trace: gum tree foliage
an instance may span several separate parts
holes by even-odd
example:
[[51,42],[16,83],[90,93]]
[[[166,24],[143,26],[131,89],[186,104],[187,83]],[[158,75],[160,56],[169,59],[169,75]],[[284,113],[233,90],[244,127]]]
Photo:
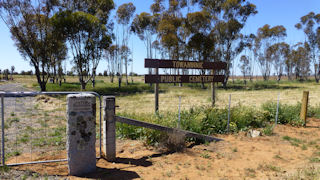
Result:
[[270,59],[272,63],[277,77],[277,81],[280,81],[283,74],[286,63],[285,63],[289,58],[290,51],[290,47],[287,43],[283,42],[282,42],[271,45],[267,50],[267,54],[268,58],[266,59]]
[[82,89],[86,88],[87,83],[91,80],[94,88],[95,84],[96,69],[102,56],[103,49],[107,49],[111,41],[112,35],[110,29],[112,28],[111,24],[108,24],[109,13],[114,8],[114,4],[112,0],[96,0],[98,1],[84,0],[80,1],[74,0],[75,1],[65,0],[63,4],[64,9],[54,16],[54,23],[56,30],[62,34],[67,41],[73,57],[72,62],[77,72]]
[[[120,62],[123,58],[125,61],[125,62],[130,60],[131,62],[131,59],[129,58],[131,54],[131,52],[128,46],[122,45],[119,50],[119,53],[120,57],[119,55]],[[128,76],[127,65],[125,65],[126,67],[126,84],[128,84]],[[120,77],[123,75],[121,74],[119,73],[122,72],[123,71],[119,69],[121,68],[121,69],[123,68],[119,66],[118,68],[118,72],[119,74],[118,77]],[[119,82],[119,89],[121,86],[121,79]]]
[[[253,54],[254,41],[256,37],[255,36],[254,34],[252,34],[244,36],[243,40],[244,48],[244,54],[248,59],[248,63],[242,65],[248,66],[244,68],[247,70],[246,75],[247,76],[248,76],[250,81],[252,82],[253,78],[254,66],[255,60]],[[240,58],[241,60],[241,57]]]
[[320,47],[320,14],[315,14],[314,12],[310,12],[310,13],[300,18],[300,22],[294,26],[299,30],[303,30],[306,36],[306,41],[308,42],[309,46],[310,54],[311,58],[314,68],[314,76],[317,83],[319,82],[320,76],[320,61],[319,57]]
[[51,17],[55,14],[59,5],[60,5],[58,0],[40,0],[36,1],[28,0],[0,0],[0,16],[10,30],[14,42],[18,50],[25,60],[29,61],[31,65],[34,69],[38,84],[39,84],[41,91],[46,91],[46,85],[50,75],[50,69],[53,61],[60,61],[65,59],[65,54],[61,53],[61,52],[65,51],[65,47],[59,45],[63,42],[56,37],[58,36],[54,31],[51,21]]
[[257,59],[263,78],[265,81],[269,79],[271,71],[272,64],[272,60],[269,51],[270,53],[270,48],[274,43],[278,43],[280,40],[286,36],[286,30],[283,26],[279,26],[269,27],[271,26],[267,24],[262,27],[258,29],[255,41],[254,48],[254,53]]
[[[154,41],[154,35],[156,32],[156,27],[158,20],[157,16],[151,14],[146,12],[142,12],[134,17],[134,18],[131,25],[131,31],[139,37],[139,39],[143,41],[147,50],[147,58],[153,58],[152,48],[152,44]],[[151,68],[149,68],[149,75],[151,72]]]
[[157,25],[157,34],[159,39],[162,46],[166,51],[169,58],[170,59],[174,59],[179,60],[181,55],[181,50],[186,45],[183,41],[183,30],[182,32],[183,24],[183,19],[182,14],[180,11],[181,8],[178,1],[176,0],[169,0],[169,5],[168,9],[167,9],[159,14],[158,13],[158,18],[159,22]]
[[135,16],[132,22],[131,27],[131,31],[139,37],[144,43],[147,49],[147,58],[151,58],[153,57],[152,48],[152,43],[154,38],[153,35],[154,35],[156,31],[155,27],[156,27],[156,20],[154,16],[149,13],[145,12],[143,12],[138,15]]
[[292,49],[290,55],[290,59],[293,65],[294,70],[295,78],[299,80],[306,80],[310,74],[310,61],[311,57],[310,48],[309,44],[305,42],[306,43],[298,43],[292,47]]
[[256,6],[253,4],[245,0],[192,0],[193,3],[199,4],[202,9],[210,14],[212,20],[212,24],[211,33],[215,36],[217,43],[215,50],[217,55],[220,55],[216,58],[227,63],[227,69],[225,73],[226,77],[224,83],[223,83],[225,87],[229,78],[235,57],[239,55],[242,51],[244,47],[241,37],[243,37],[240,33],[246,22],[249,16],[257,14]]
[[242,55],[240,58],[240,67],[239,65],[242,75],[243,73],[243,76],[245,84],[246,84],[246,81],[247,75],[248,77],[251,71],[250,61],[248,56],[246,55]]
[[108,67],[110,78],[111,83],[115,82],[114,81],[114,79],[116,72],[116,70],[118,66],[119,61],[118,60],[119,46],[117,45],[112,45],[106,49],[105,52],[105,56],[107,61]]
[[[122,27],[122,47],[127,47],[128,49],[128,44],[130,36],[130,22],[136,9],[136,7],[130,2],[131,3],[126,3],[121,5],[117,10],[117,21]],[[129,54],[127,54],[128,56],[121,56],[121,61],[124,60],[126,79],[126,83],[128,86],[128,70],[129,58]],[[119,84],[121,84],[122,72],[120,72],[119,80]],[[128,52],[130,51],[125,51]]]
[[[206,61],[212,61],[216,58],[215,57],[214,53],[215,43],[216,45],[214,36],[210,31],[211,19],[209,14],[205,11],[200,11],[198,12],[188,13],[185,22],[185,28],[188,35],[188,39],[187,46],[189,50],[192,54],[193,60],[205,62]],[[200,73],[204,76],[205,72],[203,69]],[[204,88],[204,83],[202,83],[202,88]]]

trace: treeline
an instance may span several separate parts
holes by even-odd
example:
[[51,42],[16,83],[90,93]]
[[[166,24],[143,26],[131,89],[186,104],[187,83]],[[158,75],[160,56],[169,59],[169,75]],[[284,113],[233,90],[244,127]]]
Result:
[[[123,76],[129,85],[128,75],[133,73],[133,65],[132,50],[129,45],[130,35],[136,35],[143,41],[146,47],[146,58],[154,58],[198,61],[223,61],[227,63],[227,69],[224,73],[226,77],[223,86],[227,85],[228,80],[235,68],[240,68],[244,78],[252,79],[254,66],[258,64],[264,79],[268,80],[271,73],[275,72],[279,81],[285,73],[290,79],[294,78],[305,79],[312,73],[310,67],[314,67],[313,72],[318,83],[319,79],[319,57],[318,57],[320,33],[319,28],[320,14],[311,13],[301,18],[296,27],[304,31],[306,35],[306,42],[302,42],[295,45],[289,45],[283,41],[286,35],[286,29],[282,26],[271,27],[266,25],[258,29],[256,34],[245,34],[241,33],[249,17],[258,13],[255,5],[246,0],[154,0],[149,12],[143,12],[135,15],[136,6],[132,3],[125,3],[117,7],[112,0],[99,0],[95,1],[85,0],[41,0],[37,1],[23,0],[0,0],[0,16],[10,30],[13,39],[20,53],[32,65],[40,87],[42,91],[46,91],[46,83],[52,78],[61,81],[67,72],[66,63],[68,56],[72,65],[71,73],[78,75],[83,90],[90,81],[94,87],[97,67],[102,59],[106,60],[105,73],[111,77],[112,83],[116,77],[120,88]],[[193,73],[187,70],[165,70],[165,73],[180,74]],[[239,67],[236,67],[235,59],[241,55]],[[205,74],[212,73],[207,71],[199,71],[195,73]],[[115,17],[110,17],[112,10],[115,10]],[[131,73],[129,69],[131,64]]]
[[244,79],[248,79],[252,80],[253,72],[253,68],[257,63],[258,65],[264,80],[268,80],[272,72],[276,75],[278,81],[280,81],[283,76],[287,76],[288,80],[296,79],[297,80],[305,80],[313,74],[315,81],[319,83],[320,73],[319,65],[320,61],[319,53],[320,47],[320,14],[316,14],[313,12],[310,13],[302,17],[298,23],[294,26],[299,30],[304,32],[306,39],[304,42],[299,42],[295,44],[291,45],[285,42],[284,39],[287,36],[285,27],[281,25],[272,27],[267,24],[257,30],[257,34],[251,34],[247,40],[244,54],[240,57],[239,66]]

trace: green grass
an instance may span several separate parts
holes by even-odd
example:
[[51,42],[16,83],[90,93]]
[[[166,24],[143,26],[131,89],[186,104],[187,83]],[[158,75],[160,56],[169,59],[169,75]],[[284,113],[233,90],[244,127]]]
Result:
[[306,142],[302,140],[297,138],[293,138],[288,136],[283,136],[283,140],[288,141],[289,141],[292,146],[296,146],[299,147],[301,143],[302,145],[302,150],[306,150],[307,148],[308,147],[304,144],[302,144]]
[[17,150],[17,151],[10,152],[5,154],[5,158],[7,159],[11,157],[18,156],[22,153],[21,152]]
[[320,158],[318,157],[312,157],[309,159],[311,163],[320,163]]
[[[101,95],[123,95],[139,93],[146,92],[150,92],[150,93],[154,92],[154,87],[152,87],[148,84],[140,83],[130,83],[130,85],[126,85],[124,82],[121,87],[122,88],[119,88],[117,83],[107,83],[103,81],[97,81],[96,84],[95,88],[93,88],[91,83],[88,83],[85,91],[92,91],[96,92]],[[47,91],[81,91],[81,84],[79,83],[72,82],[70,83],[64,83],[60,86],[57,84],[48,83],[47,86]],[[34,84],[32,85],[38,89],[38,84]]]

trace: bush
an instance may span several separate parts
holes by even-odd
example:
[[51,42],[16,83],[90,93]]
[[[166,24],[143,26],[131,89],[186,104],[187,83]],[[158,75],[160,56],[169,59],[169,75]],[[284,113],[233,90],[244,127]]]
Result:
[[[292,105],[282,104],[280,102],[279,106],[278,119],[278,124],[289,124],[295,126],[299,126],[303,125],[303,121],[301,120],[300,119],[299,115],[301,108],[301,104]],[[264,120],[265,119],[270,122],[275,122],[276,111],[277,105],[276,103],[269,102],[264,104],[263,103],[262,108],[265,112],[266,111]]]
[[308,112],[307,116],[310,117],[314,117],[319,119],[320,117],[320,104],[317,105],[312,107],[310,107],[308,108]]

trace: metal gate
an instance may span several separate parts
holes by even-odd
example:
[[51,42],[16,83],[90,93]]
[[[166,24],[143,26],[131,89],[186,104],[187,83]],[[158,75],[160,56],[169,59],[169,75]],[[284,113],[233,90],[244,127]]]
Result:
[[67,161],[66,144],[66,127],[67,123],[66,116],[66,95],[73,94],[87,93],[95,95],[99,101],[99,113],[96,120],[97,142],[97,158],[101,158],[101,116],[102,104],[100,95],[95,92],[0,92],[1,102],[1,166],[6,165],[16,165],[42,163]]

